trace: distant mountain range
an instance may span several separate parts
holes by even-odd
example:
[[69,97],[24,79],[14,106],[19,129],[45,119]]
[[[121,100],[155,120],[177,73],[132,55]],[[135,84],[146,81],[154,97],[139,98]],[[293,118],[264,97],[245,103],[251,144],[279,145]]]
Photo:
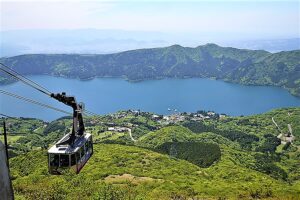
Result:
[[288,36],[285,38],[255,38],[254,36],[237,34],[221,33],[195,32],[181,32],[183,33],[171,32],[143,31],[96,29],[74,29],[70,30],[64,29],[27,29],[25,30],[14,30],[0,31],[0,57],[8,57],[26,54],[34,54],[38,53],[47,54],[51,53],[62,54],[76,53],[77,54],[103,54],[114,53],[131,50],[145,48],[154,48],[178,44],[184,46],[194,47],[208,43],[215,43],[221,46],[257,50],[265,50],[271,52],[287,51],[300,49],[300,38],[297,36]]
[[[35,54],[23,55],[0,59],[5,64],[25,75],[52,75],[72,78],[89,79],[96,77],[123,77],[132,81],[140,81],[148,79],[175,78],[204,77],[216,79],[221,79],[230,82],[249,85],[267,85],[283,87],[287,89],[294,95],[300,96],[300,50],[288,51],[273,53],[261,50],[251,50],[239,49],[228,47],[222,47],[215,44],[207,44],[194,48],[184,47],[177,45],[162,48],[140,49],[111,54]],[[1,83],[9,82],[8,78],[0,78]]]
[[289,51],[294,50],[299,50],[300,48],[300,38],[292,38],[288,39],[277,39],[261,40],[263,39],[257,40],[245,40],[239,41],[225,42],[219,43],[224,46],[228,46],[245,49],[258,50],[265,50],[271,52]]

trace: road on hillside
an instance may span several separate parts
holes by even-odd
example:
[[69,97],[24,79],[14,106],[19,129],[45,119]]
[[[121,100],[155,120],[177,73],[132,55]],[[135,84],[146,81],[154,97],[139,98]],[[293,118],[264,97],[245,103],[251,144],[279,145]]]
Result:
[[130,137],[133,142],[137,142],[136,141],[132,136],[132,132],[130,128],[127,129]]

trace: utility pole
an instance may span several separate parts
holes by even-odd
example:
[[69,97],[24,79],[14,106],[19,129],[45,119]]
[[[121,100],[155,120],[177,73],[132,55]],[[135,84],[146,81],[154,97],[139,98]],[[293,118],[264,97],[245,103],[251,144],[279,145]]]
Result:
[[3,120],[3,126],[4,140],[5,145],[6,157],[7,168],[9,169],[9,162],[8,147],[7,138],[6,125],[6,121],[4,117],[2,118]]
[[[14,194],[11,180],[10,176],[9,163],[8,148],[7,137],[6,124],[5,117],[2,118],[3,122],[3,128],[4,140],[5,146],[0,140],[0,178],[1,176],[0,183],[0,199],[7,200],[14,200]],[[5,153],[4,151],[5,149]]]

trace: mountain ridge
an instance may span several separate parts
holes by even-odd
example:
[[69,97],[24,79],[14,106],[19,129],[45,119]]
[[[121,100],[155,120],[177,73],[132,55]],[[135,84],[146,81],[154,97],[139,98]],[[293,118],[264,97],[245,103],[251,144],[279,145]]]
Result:
[[[262,50],[254,50],[240,49],[229,47],[222,47],[211,43],[193,48],[174,45],[166,47],[145,49],[139,49],[110,54],[28,54],[4,58],[0,58],[0,61],[15,70],[24,75],[48,75],[84,79],[91,79],[97,77],[120,77],[125,78],[130,81],[141,81],[149,79],[174,78],[186,78],[191,77],[220,79],[229,82],[247,85],[266,85],[283,87],[288,90],[293,95],[300,96],[300,50],[284,51],[276,53],[272,53]],[[6,78],[1,78],[0,83],[8,83],[13,81]]]

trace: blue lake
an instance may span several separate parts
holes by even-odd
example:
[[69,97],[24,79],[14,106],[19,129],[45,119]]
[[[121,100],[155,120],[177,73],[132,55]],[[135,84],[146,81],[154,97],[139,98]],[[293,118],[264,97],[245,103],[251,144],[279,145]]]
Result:
[[[233,116],[259,114],[276,108],[300,106],[300,98],[294,97],[285,90],[281,88],[264,86],[246,86],[207,79],[169,79],[145,81],[134,83],[122,79],[114,78],[99,78],[88,81],[84,81],[47,76],[29,76],[29,78],[55,93],[64,91],[68,94],[75,95],[78,102],[84,102],[87,110],[100,114],[112,113],[119,110],[136,109],[162,114],[170,114],[167,108],[176,109],[180,112],[194,112],[198,110],[212,110],[219,113],[225,113]],[[61,113],[35,105],[7,96],[0,94],[0,111],[5,114],[13,116],[33,117],[43,119],[49,121],[65,115]],[[20,82],[4,86],[0,86],[0,89],[21,95],[67,111],[71,112],[71,108],[34,90]]]

